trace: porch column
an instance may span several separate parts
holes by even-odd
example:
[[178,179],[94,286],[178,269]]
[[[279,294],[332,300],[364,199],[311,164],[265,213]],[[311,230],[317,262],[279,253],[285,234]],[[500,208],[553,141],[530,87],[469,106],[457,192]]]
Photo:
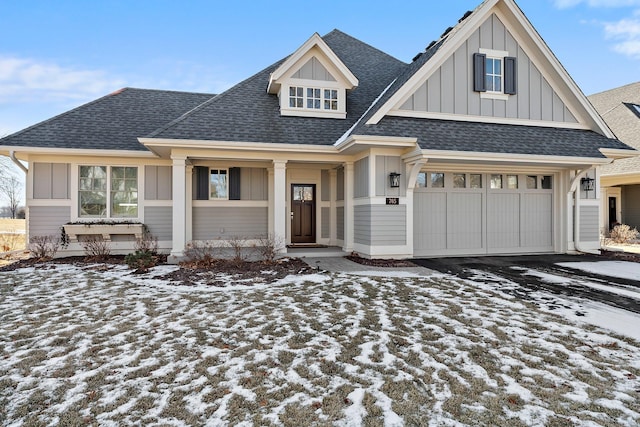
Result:
[[[286,242],[287,221],[291,218],[287,211],[286,200],[286,160],[274,160],[273,163],[273,218],[274,222],[273,227],[273,233],[275,238],[281,238]],[[286,251],[286,247],[281,250]]]
[[345,162],[344,165],[344,237],[343,250],[348,253],[352,253],[354,242],[354,162]]
[[193,201],[193,165],[186,165],[186,204],[185,202],[186,212],[185,210],[186,217],[185,226],[186,230],[185,237],[187,243],[193,240],[192,235],[192,221],[193,207],[192,209]]
[[329,171],[330,181],[330,222],[330,245],[335,245],[337,240],[337,214],[336,210],[337,190],[337,170],[334,168]]
[[186,207],[187,203],[186,184],[186,157],[182,156],[172,157],[173,161],[172,174],[172,189],[173,196],[172,221],[173,241],[171,253],[171,257],[176,260],[184,255],[184,250],[186,243]]

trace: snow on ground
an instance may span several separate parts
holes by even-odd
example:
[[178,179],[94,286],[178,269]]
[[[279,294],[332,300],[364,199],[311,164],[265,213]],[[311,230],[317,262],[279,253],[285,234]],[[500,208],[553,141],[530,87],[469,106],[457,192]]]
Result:
[[274,284],[250,286],[230,282],[228,287],[180,286],[159,278],[176,267],[161,267],[145,275],[133,275],[124,267],[81,267],[55,264],[0,273],[0,424],[12,426],[43,424],[77,425],[340,425],[519,425],[634,426],[640,424],[640,343],[539,309],[537,304],[511,296],[484,277],[466,281],[442,274],[425,277],[381,277],[324,273],[290,276]]
[[578,262],[558,263],[558,265],[601,275],[639,281],[640,283],[640,263],[621,261],[600,261],[598,262]]

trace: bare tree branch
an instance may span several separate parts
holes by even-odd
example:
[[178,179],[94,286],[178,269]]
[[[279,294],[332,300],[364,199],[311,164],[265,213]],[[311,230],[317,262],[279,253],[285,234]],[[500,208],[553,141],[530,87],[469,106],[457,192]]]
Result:
[[17,177],[5,173],[4,176],[0,177],[0,195],[4,196],[8,204],[9,211],[12,219],[16,218],[22,195],[22,183]]

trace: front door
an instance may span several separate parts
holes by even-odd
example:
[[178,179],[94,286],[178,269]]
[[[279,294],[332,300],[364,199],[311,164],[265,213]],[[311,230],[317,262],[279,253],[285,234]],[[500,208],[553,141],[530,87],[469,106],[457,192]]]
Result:
[[608,213],[609,223],[609,230],[613,229],[614,226],[618,223],[617,216],[617,198],[615,197],[610,197],[608,198],[609,202],[609,209]]
[[316,243],[316,238],[315,231],[316,227],[315,220],[315,185],[311,184],[292,184],[291,210],[292,208],[291,217],[292,222],[291,231],[291,244],[302,243]]

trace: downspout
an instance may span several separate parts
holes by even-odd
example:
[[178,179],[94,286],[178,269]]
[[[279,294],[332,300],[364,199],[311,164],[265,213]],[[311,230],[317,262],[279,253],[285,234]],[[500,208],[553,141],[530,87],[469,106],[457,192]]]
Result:
[[15,155],[15,151],[11,150],[9,153],[9,156],[12,161],[26,174],[28,174],[28,169],[17,159]]
[[586,174],[590,169],[595,169],[596,165],[592,165],[591,167],[583,169],[575,176],[571,182],[570,189],[568,193],[568,202],[573,196],[574,204],[574,217],[573,219],[574,233],[573,237],[575,250],[580,252],[589,253],[589,251],[581,247],[579,232],[579,218],[580,210],[579,195],[578,186],[581,180]]

